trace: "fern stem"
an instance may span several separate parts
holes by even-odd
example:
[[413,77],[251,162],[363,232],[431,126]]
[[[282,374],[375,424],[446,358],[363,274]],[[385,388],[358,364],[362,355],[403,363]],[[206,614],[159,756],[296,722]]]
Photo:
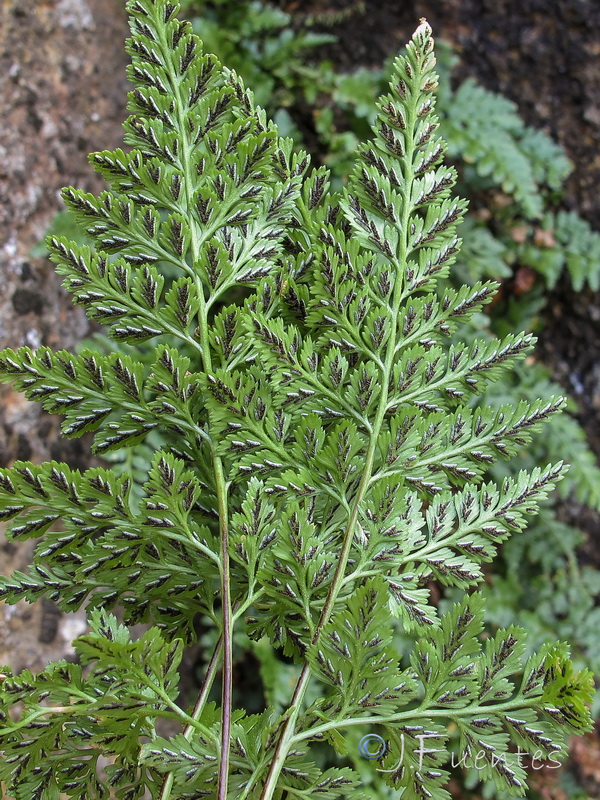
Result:
[[[365,461],[365,467],[344,535],[342,547],[334,576],[318,623],[311,642],[312,647],[316,645],[330,617],[344,578],[360,509],[366,493],[372,472],[373,464],[378,437],[384,417],[387,400],[387,387],[389,382],[386,378],[382,383],[382,395],[378,412]],[[306,661],[297,682],[289,707],[291,712],[285,722],[275,750],[273,760],[261,796],[261,800],[271,800],[276,789],[279,776],[291,745],[296,723],[311,676],[311,665]]]
[[[191,720],[197,721],[202,712],[210,691],[212,687],[219,663],[223,640],[221,636],[216,644],[210,661],[208,666],[200,692],[198,696],[191,716]],[[174,776],[172,772],[166,775],[162,785],[159,800],[167,800],[170,796],[173,784]],[[190,721],[184,731],[184,738],[189,741],[195,729],[194,724]]]
[[446,719],[454,722],[462,717],[470,717],[474,715],[509,712],[536,707],[536,698],[524,702],[522,696],[493,706],[477,705],[467,706],[461,709],[455,709],[451,712],[445,709],[432,709],[426,706],[401,712],[387,716],[378,715],[343,719],[339,718],[308,729],[292,736],[290,744],[295,745],[312,738],[316,735],[323,734],[329,731],[358,726],[395,724],[409,720],[426,719]]
[[[232,700],[233,613],[231,594],[227,487],[222,461],[216,450],[216,440],[211,436],[211,449],[219,518],[220,558],[222,620],[222,680],[220,760],[217,796],[218,800],[226,800],[228,789]],[[200,306],[198,314],[204,369],[207,374],[212,372],[212,365],[208,332],[208,308],[200,278],[196,276]],[[193,250],[197,251],[198,247],[195,235],[192,235]],[[209,412],[209,432],[212,427]]]
[[[232,653],[233,619],[230,581],[227,488],[222,461],[216,450],[217,445],[211,435],[210,444],[219,516],[220,558],[222,615],[222,652],[221,755],[217,794],[218,800],[226,800],[228,787],[231,717],[232,713]],[[178,129],[181,133],[182,141],[180,164],[184,177],[184,206],[182,210],[190,225],[190,249],[192,266],[189,270],[195,281],[199,305],[197,317],[203,369],[206,374],[212,373],[212,365],[208,326],[208,314],[212,296],[206,296],[202,279],[193,266],[198,262],[202,244],[208,236],[208,230],[201,231],[194,210],[193,193],[196,177],[193,161],[193,147],[180,86],[181,78],[173,69],[170,76],[178,121]],[[163,47],[168,54],[170,50],[163,28],[158,25]],[[168,800],[171,790],[170,785],[160,800]],[[212,416],[209,412],[209,436],[212,428]],[[167,64],[173,63],[167,58]]]
[[[231,721],[232,709],[232,662],[233,640],[233,618],[229,558],[229,539],[227,487],[222,461],[216,450],[216,441],[211,436],[211,450],[214,473],[219,519],[222,625],[222,689],[221,712],[221,738],[219,775],[217,796],[218,800],[226,800],[228,788]],[[212,372],[212,365],[208,332],[208,310],[201,279],[196,274],[196,280],[200,302],[198,316],[203,355],[203,364],[206,374]],[[195,261],[197,257],[198,245],[194,228],[192,228],[192,247]],[[190,181],[185,181],[189,191]],[[212,426],[209,418],[209,432]]]
[[222,587],[222,609],[223,617],[222,624],[223,652],[222,675],[222,704],[221,757],[219,771],[218,800],[226,800],[227,796],[229,768],[230,738],[232,705],[232,666],[233,634],[229,556],[226,489],[221,459],[215,455],[214,459],[215,475],[217,484],[220,524]]
[[[346,529],[336,569],[321,615],[310,646],[316,645],[333,611],[339,592],[342,587],[361,506],[369,487],[379,435],[384,421],[388,396],[389,376],[392,370],[397,323],[397,313],[393,317],[391,336],[381,383],[382,389],[377,415],[373,425],[363,473],[356,495]],[[311,675],[311,667],[307,660],[298,679],[290,704],[291,712],[286,721],[276,747],[273,760],[261,796],[261,800],[271,800],[276,789],[278,779],[291,745],[296,723]],[[401,295],[398,289],[396,307],[400,305]],[[397,290],[401,283],[398,279]]]
[[[215,481],[219,520],[221,591],[222,617],[222,679],[220,763],[217,796],[218,800],[226,800],[228,788],[231,721],[232,709],[232,662],[233,640],[233,618],[229,558],[229,538],[227,488],[222,461],[216,450],[216,441],[211,436],[211,450]],[[212,372],[212,364],[208,334],[208,306],[200,277],[195,276],[200,304],[198,315],[204,369],[207,374]],[[198,257],[199,246],[195,226],[192,226],[192,250],[195,262]],[[190,191],[192,177],[191,173],[186,183],[186,192]],[[209,432],[212,427],[209,412]],[[191,208],[191,197],[187,200]]]
[[[370,434],[364,469],[345,532],[337,565],[321,615],[311,642],[312,647],[316,646],[332,613],[344,580],[361,506],[370,486],[375,455],[379,437],[386,415],[389,393],[390,376],[394,365],[399,310],[404,297],[404,271],[409,249],[408,233],[411,208],[410,201],[414,176],[413,162],[414,144],[412,139],[406,148],[405,164],[406,168],[403,195],[402,221],[398,227],[401,233],[396,257],[393,261],[396,273],[392,304],[391,327],[384,364],[377,358],[377,363],[381,370],[381,393],[375,418]],[[289,712],[275,749],[273,760],[264,785],[260,800],[271,800],[276,790],[279,777],[292,744],[296,724],[311,676],[311,665],[306,661],[298,680],[289,707]],[[408,129],[414,129],[416,117],[416,108],[414,103],[408,114]]]

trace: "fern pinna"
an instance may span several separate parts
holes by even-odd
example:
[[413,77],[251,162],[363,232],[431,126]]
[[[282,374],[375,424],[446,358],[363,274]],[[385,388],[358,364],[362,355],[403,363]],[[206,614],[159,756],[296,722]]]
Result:
[[[465,204],[451,195],[455,172],[442,163],[444,144],[436,137],[434,56],[430,29],[424,21],[395,66],[389,94],[381,99],[373,140],[361,147],[347,190],[331,196],[326,169],[309,170],[309,158],[280,137],[236,74],[218,65],[166,0],[130,0],[130,110],[123,150],[94,153],[90,160],[111,186],[98,197],[68,188],[63,197],[95,244],[92,248],[55,236],[48,244],[67,291],[116,339],[114,353],[5,350],[0,355],[1,376],[63,420],[66,437],[94,431],[95,453],[136,446],[153,430],[162,444],[148,468],[140,509],[130,500],[132,477],[96,467],[82,473],[56,461],[38,466],[20,461],[0,472],[0,507],[11,540],[39,538],[30,572],[1,579],[5,602],[51,598],[66,612],[87,605],[90,631],[75,641],[78,663],[54,662],[41,674],[1,672],[0,779],[15,800],[70,798],[239,798],[373,797],[384,780],[405,798],[445,798],[450,754],[475,762],[481,776],[519,796],[526,790],[525,769],[513,749],[548,759],[563,753],[565,735],[589,729],[590,674],[573,674],[566,645],[554,644],[522,663],[524,631],[511,626],[481,644],[482,608],[479,594],[467,594],[502,540],[521,529],[562,472],[560,464],[496,484],[484,482],[487,465],[527,442],[533,429],[562,406],[560,400],[489,410],[473,401],[484,382],[497,379],[532,347],[529,335],[449,347],[447,335],[494,296],[493,283],[451,291],[443,283],[460,245],[455,232]],[[252,716],[232,704],[233,633],[271,652],[271,666],[286,664],[296,681],[285,701]],[[195,638],[199,617],[214,632],[203,684],[193,709],[178,703],[178,678],[183,646]],[[431,582],[465,589],[464,601],[442,616],[430,599]],[[384,742],[368,776],[352,745],[360,734]],[[132,641],[127,625],[149,622],[147,633]],[[179,723],[181,732],[165,739],[163,718]],[[220,705],[210,699],[221,681]],[[118,605],[122,622],[108,612]]]

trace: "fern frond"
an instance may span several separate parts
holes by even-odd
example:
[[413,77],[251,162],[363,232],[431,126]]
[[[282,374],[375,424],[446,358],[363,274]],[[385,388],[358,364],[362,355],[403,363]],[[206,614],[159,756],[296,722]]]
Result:
[[[210,57],[168,0],[129,0],[132,115],[125,124],[128,151],[104,151],[91,157],[111,187],[97,197],[68,188],[63,195],[93,242],[92,247],[54,236],[48,243],[68,290],[115,338],[144,348],[106,353],[1,352],[0,376],[64,417],[68,436],[94,430],[97,453],[158,441],[159,447],[136,480],[142,495],[131,501],[132,477],[121,470],[76,471],[55,462],[39,466],[21,462],[0,473],[0,517],[9,521],[9,539],[40,537],[30,570],[0,580],[0,593],[8,602],[49,596],[67,611],[88,603],[91,631],[74,644],[87,671],[55,664],[40,676],[0,674],[0,779],[17,799],[96,796],[190,798],[357,795],[355,770],[322,767],[311,760],[310,743],[327,739],[339,753],[348,753],[343,731],[380,724],[395,747],[410,739],[411,753],[394,766],[392,748],[384,760],[386,777],[406,798],[447,797],[450,727],[458,731],[465,749],[484,747],[486,776],[518,795],[525,792],[525,776],[496,759],[514,741],[549,754],[563,747],[564,733],[589,729],[590,674],[574,674],[564,646],[546,648],[526,665],[522,684],[522,632],[512,626],[482,647],[482,595],[465,593],[478,583],[499,542],[520,531],[564,470],[559,463],[494,484],[486,474],[491,463],[516,453],[564,402],[551,397],[492,408],[471,399],[522,359],[533,341],[524,334],[465,345],[447,338],[494,295],[491,282],[450,291],[442,283],[458,253],[457,227],[466,205],[452,194],[456,173],[445,166],[433,101],[437,82],[431,30],[424,21],[395,65],[389,92],[381,101],[371,143],[361,146],[347,189],[332,196],[326,170],[308,171],[308,159],[279,135],[238,75]],[[251,638],[266,663],[290,666],[287,700],[253,715],[234,707],[233,668],[238,635]],[[198,619],[214,648],[192,713],[179,705],[176,684],[183,643],[198,637]],[[440,615],[429,598],[431,580],[463,590],[462,602]],[[419,636],[404,670],[395,634],[395,618]],[[153,624],[136,642],[105,610],[120,605],[125,624]],[[180,722],[182,731],[167,739],[156,722],[162,717]],[[219,669],[222,677],[220,706],[208,700]],[[98,772],[98,751],[112,760],[104,774]]]

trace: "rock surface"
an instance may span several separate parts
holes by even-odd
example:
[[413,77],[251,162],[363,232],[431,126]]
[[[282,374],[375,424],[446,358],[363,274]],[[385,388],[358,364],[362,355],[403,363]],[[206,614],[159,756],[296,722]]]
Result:
[[[47,345],[56,349],[73,347],[89,330],[83,311],[73,306],[46,258],[32,258],[29,251],[41,241],[50,222],[62,205],[58,194],[62,186],[72,184],[90,191],[103,186],[86,161],[90,151],[119,145],[126,93],[124,39],[127,34],[124,4],[115,0],[1,0],[0,13],[0,348]],[[82,618],[61,616],[51,602],[0,607],[0,661],[15,669],[41,669],[49,660],[69,656],[71,639],[82,631]],[[89,449],[79,440],[58,439],[58,421],[7,387],[0,387],[0,466],[8,466],[18,458],[38,462],[51,459],[68,461],[72,466],[85,466]],[[29,563],[30,545],[0,544],[0,569],[4,575]]]

